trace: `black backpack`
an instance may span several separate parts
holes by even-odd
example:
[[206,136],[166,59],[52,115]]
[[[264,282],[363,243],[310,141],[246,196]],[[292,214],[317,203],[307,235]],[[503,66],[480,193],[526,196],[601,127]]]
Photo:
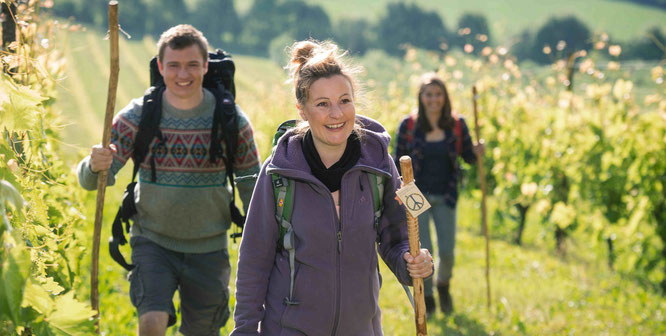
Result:
[[[203,86],[214,94],[216,102],[211,131],[211,140],[209,151],[211,164],[220,158],[224,161],[228,180],[232,187],[230,207],[231,220],[242,229],[245,219],[235,204],[235,185],[233,175],[233,162],[237,147],[238,125],[238,116],[235,106],[235,87],[234,80],[235,66],[229,54],[219,49],[213,53],[209,53],[208,70],[203,79]],[[156,136],[159,140],[153,146],[153,153],[159,151],[160,147],[164,147],[164,138],[159,126],[162,114],[162,96],[166,88],[158,67],[156,56],[150,62],[150,78],[151,86],[146,92],[143,98],[143,109],[137,133],[135,137],[132,157],[134,164],[131,182],[127,185],[122,201],[112,226],[112,236],[109,241],[109,251],[113,259],[127,270],[133,269],[134,265],[128,264],[119,250],[119,245],[124,245],[128,242],[125,236],[122,223],[125,222],[125,231],[130,232],[130,218],[137,213],[134,198],[135,179],[140,166],[146,159],[150,160],[152,182],[156,182],[155,160],[153,156],[147,157],[150,152],[150,145]],[[242,233],[232,233],[231,238],[238,238]],[[222,151],[222,141],[224,141],[226,151]]]

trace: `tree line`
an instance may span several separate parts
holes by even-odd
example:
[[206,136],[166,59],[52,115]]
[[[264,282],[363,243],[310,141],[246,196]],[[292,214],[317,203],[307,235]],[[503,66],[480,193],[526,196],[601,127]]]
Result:
[[[495,47],[495,43],[486,17],[477,13],[465,13],[457,21],[454,29],[449,29],[438,12],[426,10],[413,3],[396,2],[388,4],[384,15],[375,22],[360,18],[342,19],[334,23],[321,6],[309,4],[302,0],[255,0],[247,13],[241,15],[236,11],[233,0],[136,0],[129,6],[120,6],[121,27],[130,34],[139,37],[147,34],[156,37],[169,26],[185,22],[191,23],[203,31],[212,45],[241,53],[272,57],[271,45],[280,46],[280,53],[290,41],[308,38],[333,39],[343,47],[355,53],[362,54],[371,49],[381,49],[391,55],[400,56],[404,53],[406,45],[442,53],[457,47],[469,53],[480,54],[485,46]],[[548,64],[559,58],[564,58],[576,51],[593,49],[595,42],[620,45],[623,51],[619,59],[632,59],[658,60],[666,58],[666,34],[662,27],[653,27],[640,37],[627,41],[617,41],[605,34],[596,37],[584,22],[572,16],[551,18],[536,30],[525,30],[515,38],[510,52],[520,60],[531,60],[541,64]],[[106,25],[106,1],[59,0],[51,11],[58,17],[73,17],[76,21],[104,29]],[[635,0],[640,3],[649,2],[660,6],[664,4],[663,0]]]
[[664,9],[666,9],[666,0],[624,0],[627,1],[637,3],[639,4],[652,6]]

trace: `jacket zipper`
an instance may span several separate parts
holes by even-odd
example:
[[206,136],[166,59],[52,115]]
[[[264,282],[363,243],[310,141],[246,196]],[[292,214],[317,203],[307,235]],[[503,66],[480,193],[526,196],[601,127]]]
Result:
[[[338,195],[340,199],[339,203],[340,205],[340,214],[338,220],[337,242],[338,252],[336,256],[336,278],[337,298],[336,303],[335,314],[334,327],[331,335],[334,336],[336,335],[339,322],[340,315],[341,297],[341,260],[342,238],[342,186]],[[333,200],[334,206],[335,211],[335,200]]]
[[[336,282],[337,280],[336,287],[338,292],[341,292],[341,258],[342,236],[342,221],[341,221],[343,210],[341,205],[340,207],[340,211],[338,227],[338,231],[336,232],[336,236],[338,247],[338,253],[336,257],[336,269],[337,267]],[[335,315],[335,319],[332,334],[334,336],[336,335],[340,317],[341,295],[342,294],[338,293],[338,297],[336,302]],[[329,191],[320,181],[319,183],[324,190]],[[313,181],[308,179],[304,179],[309,183],[313,183]],[[331,198],[333,202],[334,212],[335,210],[335,201]],[[282,172],[278,168],[276,171],[278,174]],[[340,197],[342,194],[342,186],[340,192]],[[345,173],[345,175],[349,173],[349,171]]]

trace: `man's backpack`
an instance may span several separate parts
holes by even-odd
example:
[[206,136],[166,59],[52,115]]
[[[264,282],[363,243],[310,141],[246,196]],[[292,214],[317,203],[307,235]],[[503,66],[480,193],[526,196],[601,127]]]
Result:
[[[293,300],[293,296],[295,273],[295,241],[293,229],[291,223],[294,195],[294,184],[293,180],[277,174],[271,174],[272,183],[276,204],[276,212],[275,217],[278,225],[279,237],[277,243],[277,251],[287,250],[289,256],[290,274],[290,288],[289,297],[286,297],[283,302],[287,305],[298,305],[299,302]],[[374,229],[377,235],[376,243],[379,243],[379,223],[383,210],[383,197],[385,181],[385,177],[368,172],[366,172],[372,191],[373,199],[374,221]],[[298,120],[288,120],[279,125],[273,138],[272,145],[273,147],[272,154],[274,154],[278,141],[285,132],[298,124]],[[413,306],[413,299],[408,289],[403,286]],[[378,271],[379,275],[379,265],[377,265]]]
[[[231,193],[230,212],[232,221],[242,229],[245,219],[235,204],[235,186],[233,174],[233,166],[234,156],[237,148],[238,126],[238,116],[235,106],[235,87],[234,80],[235,66],[229,54],[219,49],[213,53],[209,53],[208,70],[203,79],[203,87],[212,92],[215,97],[216,102],[211,129],[211,141],[209,149],[210,160],[211,164],[221,157],[225,165],[227,177],[232,189]],[[113,259],[127,270],[132,270],[134,266],[127,263],[119,250],[119,246],[127,243],[123,230],[123,221],[125,225],[125,230],[129,233],[131,217],[137,213],[134,200],[135,179],[141,165],[146,159],[150,159],[151,175],[151,181],[156,182],[156,169],[154,155],[149,158],[150,146],[154,138],[158,139],[153,148],[153,153],[159,151],[164,146],[164,137],[160,129],[160,123],[162,115],[162,96],[166,88],[158,67],[156,56],[150,62],[150,78],[151,86],[146,92],[143,98],[143,108],[137,132],[135,136],[132,157],[134,164],[131,182],[126,188],[121,205],[112,225],[112,236],[109,241],[109,250]],[[234,239],[238,237],[240,233],[230,235]],[[222,151],[222,140],[226,151]]]

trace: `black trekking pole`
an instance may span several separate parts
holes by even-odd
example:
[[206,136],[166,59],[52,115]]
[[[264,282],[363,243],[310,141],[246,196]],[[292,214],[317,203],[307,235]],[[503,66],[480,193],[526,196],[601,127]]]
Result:
[[[119,64],[118,31],[119,33],[118,16],[118,1],[112,0],[109,3],[108,15],[109,27],[110,55],[110,73],[106,108],[103,133],[102,144],[103,148],[108,148],[110,143],[110,137],[112,120],[114,112],[118,82]],[[98,277],[100,240],[104,202],[108,171],[104,170],[99,172],[98,178],[96,208],[93,238],[93,245],[91,271],[91,306],[96,311],[95,324],[97,333],[99,334],[99,323],[100,317],[98,291]]]

